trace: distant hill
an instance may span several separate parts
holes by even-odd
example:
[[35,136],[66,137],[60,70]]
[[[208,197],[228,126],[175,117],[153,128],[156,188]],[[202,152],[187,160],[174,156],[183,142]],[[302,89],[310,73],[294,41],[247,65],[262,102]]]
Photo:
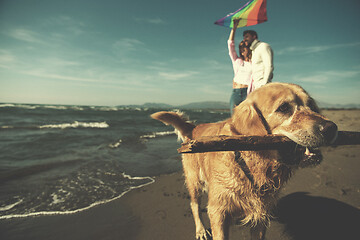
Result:
[[[140,105],[130,105],[122,106],[120,107],[139,108],[145,108],[166,109],[171,109],[175,108],[182,109],[214,109],[223,110],[224,108],[226,111],[229,107],[229,103],[225,102],[213,101],[206,101],[202,102],[196,102],[183,105],[180,105],[176,106],[168,104],[162,103],[147,103]],[[360,109],[360,104],[331,104],[323,102],[317,102],[318,106],[323,109]]]
[[147,108],[166,109],[176,108],[181,109],[228,109],[228,103],[224,102],[208,101],[204,102],[199,102],[191,103],[183,105],[176,106],[163,103],[146,103],[142,105],[120,105],[119,107],[139,108]]
[[173,106],[168,104],[160,103],[146,103],[142,105],[141,106],[141,107],[148,108],[173,108]]
[[360,109],[360,104],[333,104],[317,101],[318,106],[323,109]]
[[212,101],[214,102],[208,101],[206,102],[200,102],[190,103],[185,105],[177,106],[177,108],[184,109],[227,109],[229,108],[229,104],[225,102],[218,102]]

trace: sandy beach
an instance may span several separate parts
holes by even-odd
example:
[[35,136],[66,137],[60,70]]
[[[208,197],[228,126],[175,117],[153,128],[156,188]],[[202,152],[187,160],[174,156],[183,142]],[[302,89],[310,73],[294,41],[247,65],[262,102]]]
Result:
[[[166,240],[170,239],[181,240],[195,239],[195,228],[189,204],[189,199],[181,171],[173,174],[154,177],[155,183],[133,190],[121,198],[76,214],[44,216],[6,219],[0,220],[0,239],[12,240],[21,239],[65,239],[110,240],[114,239],[129,240]],[[360,178],[359,174],[360,166],[360,146],[342,146],[340,147],[325,147],[321,148],[324,158],[322,163],[316,167],[299,169],[281,191],[279,203],[266,235],[266,239],[294,240],[307,239],[355,239],[360,219]],[[360,131],[360,110],[324,110],[323,114],[336,123],[341,131]],[[234,224],[231,229],[230,239],[250,239],[248,227]],[[206,216],[205,198],[202,206],[205,223],[209,226]]]

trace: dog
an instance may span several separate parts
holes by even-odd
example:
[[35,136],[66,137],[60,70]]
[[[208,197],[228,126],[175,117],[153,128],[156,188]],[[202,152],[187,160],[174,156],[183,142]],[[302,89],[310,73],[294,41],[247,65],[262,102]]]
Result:
[[[158,112],[151,115],[151,117],[173,127],[184,142],[206,136],[229,135],[255,135],[262,136],[270,134],[285,135],[300,146],[295,149],[287,149],[233,152],[229,151],[186,154],[181,155],[186,185],[190,196],[190,204],[196,227],[196,239],[204,240],[211,239],[218,240],[229,239],[229,227],[233,218],[240,218],[242,223],[250,225],[251,239],[264,239],[266,230],[271,218],[271,210],[275,206],[279,190],[290,177],[295,167],[299,165],[301,161],[316,159],[321,151],[313,151],[320,146],[328,144],[334,141],[337,135],[337,125],[319,114],[319,109],[316,103],[303,88],[295,84],[279,83],[269,83],[254,91],[248,95],[247,99],[235,108],[232,117],[221,122],[200,124],[196,126],[185,118],[181,112]],[[207,213],[210,221],[211,231],[206,229],[202,222],[199,207],[202,191],[208,192]]]

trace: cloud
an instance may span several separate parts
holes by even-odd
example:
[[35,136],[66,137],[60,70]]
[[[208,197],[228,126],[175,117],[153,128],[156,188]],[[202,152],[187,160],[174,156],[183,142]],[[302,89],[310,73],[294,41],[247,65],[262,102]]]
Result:
[[24,70],[20,73],[27,75],[48,80],[54,79],[55,80],[61,80],[78,84],[84,84],[84,86],[88,87],[93,84],[96,84],[96,86],[107,88],[115,88],[127,90],[131,90],[146,86],[146,88],[157,85],[152,82],[153,76],[140,72],[141,73],[136,73],[129,71],[115,71],[111,72],[104,69],[97,69],[89,71],[80,71],[82,72],[75,71],[74,73],[70,72],[66,72],[66,68],[62,68],[65,70],[57,69],[52,70],[46,69],[42,69],[38,69]]
[[177,80],[189,78],[199,73],[191,71],[190,71],[188,72],[159,72],[158,75],[164,79],[167,80],[175,81]]
[[327,84],[331,82],[340,81],[345,81],[360,75],[360,70],[355,70],[353,71],[325,71],[314,73],[313,75],[309,76],[300,76],[298,75],[293,77],[294,81],[294,82],[301,83]]
[[166,24],[166,22],[160,18],[158,17],[156,18],[136,18],[134,19],[138,22],[144,23],[148,23],[156,25],[159,25]]
[[53,73],[49,73],[45,71],[41,70],[31,70],[29,71],[24,71],[23,74],[44,78],[51,79],[65,80],[69,81],[84,82],[90,82],[94,83],[101,82],[97,79],[93,79],[89,78],[78,77],[62,75],[57,74]]
[[353,42],[355,43],[337,44],[332,45],[314,46],[305,47],[301,46],[293,46],[282,49],[277,51],[276,53],[277,55],[292,54],[305,54],[316,53],[330,50],[335,49],[343,48],[360,46],[360,42]]
[[223,70],[224,69],[228,70],[228,69],[230,65],[228,64],[224,64],[224,63],[217,60],[211,59],[207,59],[203,61],[203,66],[208,68],[211,69],[219,69]]
[[124,38],[117,41],[113,44],[113,47],[118,50],[123,50],[132,51],[136,50],[140,47],[143,47],[144,45],[144,43],[136,39],[128,38]]
[[74,61],[72,60],[68,60],[55,57],[51,57],[43,60],[44,62],[53,65],[51,66],[62,67],[79,66],[83,65],[83,63]]
[[205,85],[199,86],[199,90],[207,95],[214,95],[212,96],[224,95],[220,98],[227,100],[229,96],[226,94],[223,93],[230,93],[231,86],[231,83],[226,83],[228,84],[223,83],[225,84],[215,85]]
[[44,46],[52,47],[69,43],[69,38],[79,37],[79,35],[88,34],[90,33],[85,29],[86,25],[85,24],[70,17],[66,16],[58,16],[56,17],[52,17],[48,19],[43,20],[40,26],[33,26],[32,28],[16,27],[3,32],[6,35],[10,37],[24,42],[31,43],[40,44]]
[[321,74],[316,74],[318,75],[308,76],[299,77],[294,77],[294,79],[296,82],[307,83],[312,83],[323,84],[328,82],[329,81],[329,77]]
[[27,29],[19,28],[18,29],[14,29],[10,31],[9,31],[7,35],[18,40],[33,43],[45,43],[39,34],[33,31]]
[[323,72],[323,74],[324,74],[335,77],[340,79],[345,78],[351,78],[356,76],[360,74],[360,70],[355,70],[351,71],[331,71]]
[[80,35],[85,33],[86,32],[84,29],[86,25],[82,22],[75,19],[71,17],[63,15],[61,15],[59,16],[53,17],[49,19],[43,24],[46,26],[50,27],[54,27],[58,28],[60,27],[68,32],[73,34],[76,35]]
[[16,61],[16,57],[9,51],[8,50],[4,50],[0,49],[0,67],[3,68],[10,68],[9,63],[10,65],[12,64]]
[[[46,33],[41,33],[30,29],[22,28],[15,28],[5,32],[6,35],[17,40],[28,43],[33,44],[32,47],[36,47],[36,45],[43,47],[49,47],[54,48],[62,45],[65,43],[64,38],[65,35],[61,33],[57,32],[52,32],[50,31]],[[23,47],[27,45],[25,45],[18,44],[18,45]]]

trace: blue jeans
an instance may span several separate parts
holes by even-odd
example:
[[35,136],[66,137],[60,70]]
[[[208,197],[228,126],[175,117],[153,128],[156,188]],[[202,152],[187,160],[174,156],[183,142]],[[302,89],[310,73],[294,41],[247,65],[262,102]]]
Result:
[[240,88],[238,89],[233,89],[232,94],[230,100],[230,110],[232,116],[233,114],[233,108],[240,104],[240,103],[246,99],[247,95],[247,88]]

